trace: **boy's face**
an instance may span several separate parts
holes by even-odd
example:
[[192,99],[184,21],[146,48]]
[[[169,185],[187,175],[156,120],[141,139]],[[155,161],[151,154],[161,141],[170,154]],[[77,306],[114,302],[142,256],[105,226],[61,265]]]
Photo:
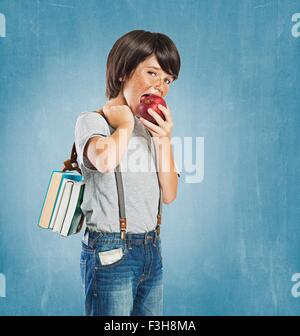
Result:
[[174,80],[173,76],[163,71],[160,66],[155,55],[151,55],[137,66],[137,67],[128,79],[125,78],[123,89],[123,94],[126,101],[131,110],[135,113],[137,107],[140,101],[141,96],[146,93],[150,93],[165,97],[169,91],[170,85]]

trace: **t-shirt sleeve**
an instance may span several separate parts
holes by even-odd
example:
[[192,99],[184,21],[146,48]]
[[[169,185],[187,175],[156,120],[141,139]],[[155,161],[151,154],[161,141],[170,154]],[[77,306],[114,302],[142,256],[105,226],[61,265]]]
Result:
[[75,143],[77,154],[77,158],[79,166],[82,165],[88,170],[92,170],[95,171],[96,169],[88,159],[86,155],[84,155],[85,146],[91,137],[96,136],[109,136],[110,134],[109,128],[105,119],[99,114],[95,112],[85,112],[80,114],[76,121],[75,128]]

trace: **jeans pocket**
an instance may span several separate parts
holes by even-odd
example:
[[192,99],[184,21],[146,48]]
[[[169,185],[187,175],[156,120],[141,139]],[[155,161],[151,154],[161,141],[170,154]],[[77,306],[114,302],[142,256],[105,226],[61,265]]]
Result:
[[128,251],[125,243],[123,242],[106,241],[102,242],[100,241],[97,247],[96,251],[97,259],[97,263],[100,268],[108,268],[115,267],[123,263],[127,258]]

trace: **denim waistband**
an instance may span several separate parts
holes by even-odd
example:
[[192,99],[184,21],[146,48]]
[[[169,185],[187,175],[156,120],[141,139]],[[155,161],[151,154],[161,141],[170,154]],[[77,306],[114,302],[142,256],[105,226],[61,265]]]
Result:
[[[101,241],[116,241],[121,240],[121,236],[120,232],[112,232],[96,231],[92,231],[88,229],[86,229],[83,240],[87,244],[85,245],[90,245],[90,242]],[[156,229],[154,229],[154,230],[143,233],[130,233],[126,232],[126,240],[128,243],[137,244],[145,244],[148,242],[153,241],[154,243],[159,239],[160,239]]]

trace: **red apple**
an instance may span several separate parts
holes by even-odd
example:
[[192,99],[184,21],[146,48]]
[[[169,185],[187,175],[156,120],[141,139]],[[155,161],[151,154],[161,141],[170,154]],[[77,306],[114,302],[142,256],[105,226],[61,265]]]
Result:
[[164,121],[166,120],[164,115],[162,111],[160,110],[158,106],[159,104],[165,106],[163,107],[167,107],[166,103],[162,97],[152,94],[144,94],[140,99],[140,103],[137,108],[136,112],[137,116],[140,116],[156,125],[158,125],[158,124],[154,118],[148,113],[148,109],[150,108],[160,115],[161,117]]

